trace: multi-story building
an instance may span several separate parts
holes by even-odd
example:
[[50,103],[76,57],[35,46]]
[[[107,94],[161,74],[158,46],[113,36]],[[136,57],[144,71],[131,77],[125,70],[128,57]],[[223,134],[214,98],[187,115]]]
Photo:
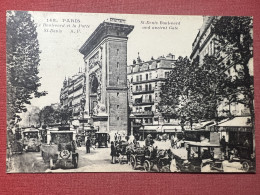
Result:
[[[210,56],[221,57],[222,61],[218,62],[221,63],[226,64],[226,70],[223,70],[226,74],[232,76],[233,78],[237,76],[239,67],[238,63],[237,65],[231,63],[229,55],[222,51],[221,47],[218,44],[218,38],[216,34],[214,34],[213,29],[213,22],[214,20],[218,20],[222,17],[220,16],[203,16],[203,23],[192,45],[192,52],[190,56],[191,61],[193,62],[197,61],[200,64],[202,64],[205,56],[207,55]],[[233,116],[249,115],[249,109],[247,108],[242,104],[234,103],[228,104],[226,99],[218,108],[219,112],[219,116],[220,115],[224,116],[230,114]]]
[[[226,69],[222,71],[224,72],[233,79],[237,76],[240,68],[243,68],[239,64],[231,63],[230,58],[231,54],[227,55],[225,51],[224,52],[218,43],[219,38],[213,31],[213,24],[214,20],[219,20],[223,16],[203,16],[203,23],[192,45],[192,52],[190,58],[192,62],[197,62],[201,65],[206,55],[210,56],[214,56],[221,60],[218,62],[226,65]],[[245,105],[237,102],[230,103],[228,99],[224,99],[220,104],[218,108],[218,115],[222,117],[231,117],[231,120],[226,119],[228,121],[214,125],[210,129],[214,129],[220,132],[221,136],[226,135],[226,141],[231,142],[236,145],[243,143],[247,139],[253,142],[252,133],[252,123],[249,110]],[[248,64],[250,70],[253,64]],[[243,98],[242,92],[238,97]],[[251,70],[251,76],[253,73]]]
[[62,107],[68,107],[71,112],[73,117],[78,117],[81,112],[83,111],[82,108],[82,100],[84,100],[85,96],[85,74],[84,72],[80,72],[67,79],[66,80],[66,77],[63,83],[63,86],[60,93],[60,102]]
[[[156,133],[165,132],[166,126],[170,124],[173,125],[173,124],[177,125],[178,122],[163,114],[158,111],[157,107],[160,101],[161,86],[165,83],[165,81],[173,67],[176,61],[174,55],[170,54],[165,57],[161,57],[144,62],[138,57],[137,61],[134,60],[133,64],[128,66],[128,86],[129,94],[128,94],[130,110],[131,110],[130,117],[132,121],[132,129],[134,132],[134,134],[138,133],[142,135],[143,134],[155,132]],[[174,126],[174,130],[179,127]]]

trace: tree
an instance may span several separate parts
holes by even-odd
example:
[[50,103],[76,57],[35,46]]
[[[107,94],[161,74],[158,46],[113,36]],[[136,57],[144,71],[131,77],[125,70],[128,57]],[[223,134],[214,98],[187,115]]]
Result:
[[38,75],[39,71],[40,59],[39,53],[40,55],[39,45],[37,37],[36,26],[32,19],[30,13],[23,11],[8,11],[7,14],[7,36],[6,40],[7,42],[6,46],[7,52],[7,116],[8,126],[11,128],[18,122],[21,120],[18,113],[27,112],[26,104],[30,104],[30,100],[34,97],[38,98],[47,94],[45,91],[41,92],[39,90],[40,85],[41,87],[40,78]]
[[182,121],[189,121],[192,130],[192,125],[193,121],[202,120],[218,120],[218,107],[225,96],[226,88],[226,84],[230,79],[223,70],[225,70],[225,65],[219,62],[216,57],[210,56],[205,56],[203,63],[201,65],[197,62],[192,63],[186,58],[180,57],[177,61],[166,82],[162,90],[161,96],[161,101],[159,105],[160,110],[165,113],[171,113],[173,114]]
[[51,106],[46,106],[41,110],[39,114],[40,120],[40,124],[43,125],[48,125],[53,124],[60,123],[63,121],[67,123],[72,115],[72,111],[67,107],[61,108],[59,105],[57,108],[50,105]]
[[199,96],[196,93],[196,89],[198,88],[194,86],[200,83],[196,82],[197,78],[196,72],[199,67],[194,64],[191,64],[187,57],[183,58],[184,57],[179,57],[175,64],[166,81],[162,88],[160,95],[161,100],[158,107],[161,112],[173,115],[178,118],[179,118],[183,121],[189,121],[192,129],[192,124],[194,120],[200,119],[202,115],[202,110],[197,100]]
[[215,20],[213,27],[213,31],[217,36],[216,40],[220,48],[219,49],[229,58],[228,62],[230,66],[234,66],[234,70],[238,73],[232,78],[232,83],[230,83],[230,88],[231,92],[229,98],[230,102],[239,103],[243,104],[249,108],[251,116],[254,118],[254,104],[253,106],[254,96],[253,75],[250,74],[250,70],[249,65],[250,61],[253,57],[253,39],[252,35],[253,25],[252,17],[237,16],[227,17],[229,16],[224,16]]
[[194,89],[195,93],[198,95],[197,102],[200,106],[203,111],[202,114],[203,119],[214,120],[219,121],[219,112],[218,108],[223,100],[227,97],[228,92],[230,92],[229,88],[230,81],[231,83],[231,78],[227,75],[225,70],[227,69],[226,64],[221,62],[214,56],[210,56],[206,55],[203,60],[203,65],[195,65],[200,67],[196,68],[197,72],[193,73],[197,75],[195,80]]
[[253,76],[250,72],[250,61],[253,57],[253,21],[252,17],[238,16],[234,16],[230,17],[226,16],[222,16],[214,21],[213,27],[213,31],[217,36],[216,42],[217,41],[221,51],[229,57],[229,62],[230,66],[233,66],[237,74],[232,78],[231,86],[230,91],[231,90],[229,97],[229,102],[239,103],[245,105],[250,111],[251,119],[252,123],[253,143],[253,147],[255,150],[255,127],[254,122],[255,118],[254,113],[254,83]]

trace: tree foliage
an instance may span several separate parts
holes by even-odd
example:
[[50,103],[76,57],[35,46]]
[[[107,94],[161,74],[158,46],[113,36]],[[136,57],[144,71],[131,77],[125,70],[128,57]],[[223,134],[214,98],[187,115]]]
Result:
[[217,59],[211,56],[207,56],[204,58],[204,62],[201,66],[197,63],[192,63],[186,58],[179,57],[164,86],[160,95],[161,99],[159,106],[160,110],[165,113],[170,113],[181,119],[185,121],[190,121],[192,127],[192,121],[196,121],[202,119],[216,119],[219,102],[223,100],[223,96],[225,93],[226,81],[230,80],[224,72],[224,64],[219,64]]
[[45,91],[41,92],[39,90],[40,85],[41,87],[40,78],[38,75],[39,71],[40,59],[39,53],[40,55],[39,45],[37,37],[36,26],[32,19],[30,13],[23,11],[11,11],[7,13],[7,29],[6,36],[7,45],[6,43],[7,55],[7,115],[8,125],[15,124],[21,120],[18,113],[26,112],[26,104],[30,104],[30,100],[34,97],[37,98],[47,94]]
[[[252,46],[252,17],[218,17],[214,20],[212,29],[215,36],[216,51],[214,56],[205,56],[201,65],[196,60],[192,63],[186,58],[180,57],[177,61],[166,82],[162,89],[162,93],[160,94],[161,100],[159,106],[159,110],[165,113],[170,113],[183,120],[189,120],[192,126],[192,121],[200,119],[214,119],[218,121],[219,107],[224,101],[228,100],[228,104],[235,103],[241,103],[250,108],[251,116],[254,112],[253,101],[253,77],[250,73],[249,68],[249,60],[253,57]],[[233,75],[228,70],[233,67],[235,71]],[[225,58],[229,60],[224,60]]]
[[63,121],[67,122],[69,121],[72,114],[72,111],[69,110],[68,107],[62,108],[60,106],[56,107],[51,105],[50,106],[46,106],[41,110],[39,114],[40,120],[41,125],[45,125],[56,124],[60,123]]
[[253,104],[254,96],[253,75],[250,74],[250,70],[249,63],[253,56],[253,22],[252,17],[238,16],[223,16],[215,20],[213,24],[213,31],[217,36],[216,40],[219,46],[220,51],[218,58],[221,58],[221,52],[228,56],[229,60],[227,65],[233,66],[236,73],[233,77],[230,83],[229,92],[229,96],[228,98],[230,103],[238,103],[243,104],[250,109],[251,115],[254,116],[254,108]]

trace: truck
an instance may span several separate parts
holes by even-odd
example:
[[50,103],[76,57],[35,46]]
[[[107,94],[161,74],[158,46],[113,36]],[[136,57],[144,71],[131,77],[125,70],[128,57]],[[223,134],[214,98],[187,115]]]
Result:
[[27,128],[29,129],[25,129],[22,133],[23,150],[24,148],[25,152],[30,151],[40,152],[40,146],[41,144],[39,136],[39,131],[37,129],[33,128]]
[[63,168],[64,167],[66,168],[70,166],[70,167],[77,168],[78,164],[79,154],[77,153],[76,144],[75,139],[76,141],[76,132],[71,130],[62,130],[50,129],[48,130],[47,131],[47,143],[42,143],[41,148],[41,152],[44,162],[45,162],[49,163],[50,169],[53,169],[59,167]]

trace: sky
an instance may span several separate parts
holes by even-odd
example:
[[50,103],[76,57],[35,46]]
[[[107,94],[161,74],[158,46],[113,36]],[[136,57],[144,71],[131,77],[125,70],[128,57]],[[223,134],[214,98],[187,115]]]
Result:
[[116,18],[125,19],[127,24],[134,25],[134,29],[129,35],[127,51],[127,65],[133,64],[133,59],[137,58],[139,51],[140,57],[144,62],[150,60],[152,56],[155,58],[172,53],[176,58],[179,56],[189,56],[191,52],[193,42],[202,24],[203,16],[180,16],[158,15],[137,15],[115,14],[74,13],[59,12],[30,12],[37,27],[39,46],[41,51],[40,58],[39,75],[41,78],[41,85],[40,89],[49,92],[46,96],[31,100],[32,105],[42,108],[53,103],[59,103],[60,90],[64,81],[65,77],[70,77],[79,72],[80,67],[83,71],[84,65],[83,56],[79,51],[80,48],[100,23],[111,17]]

